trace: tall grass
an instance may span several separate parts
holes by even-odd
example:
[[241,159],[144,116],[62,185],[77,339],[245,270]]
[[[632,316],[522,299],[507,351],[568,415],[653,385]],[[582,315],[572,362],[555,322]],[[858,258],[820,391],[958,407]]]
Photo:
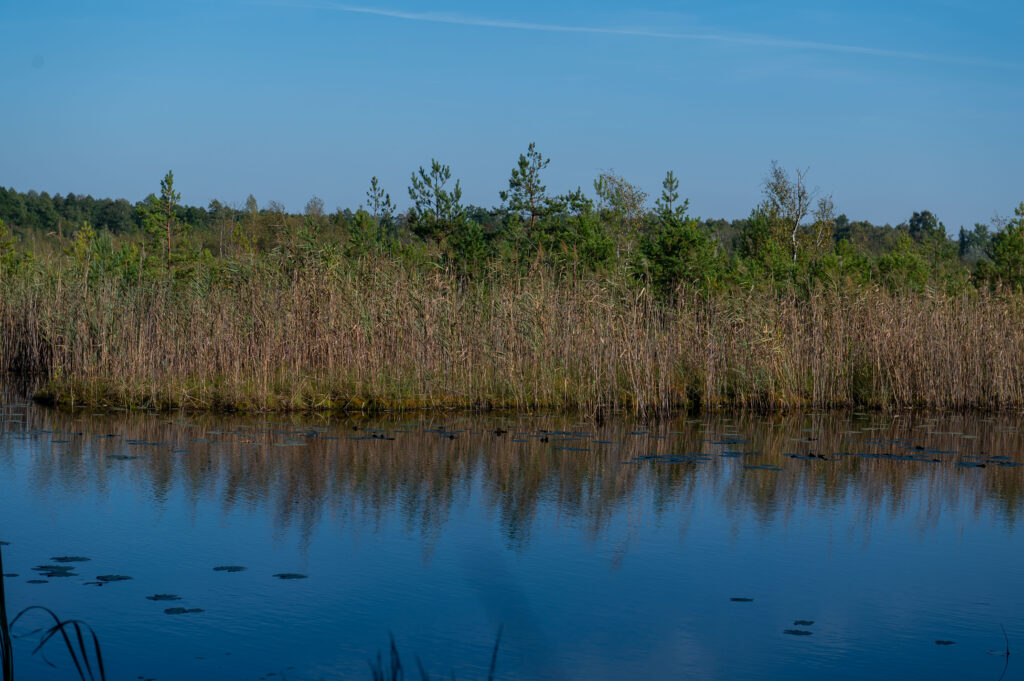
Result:
[[27,274],[0,281],[0,364],[4,369],[40,372],[47,377],[45,396],[60,403],[158,408],[288,410],[447,407],[457,406],[655,411],[681,407],[778,409],[837,406],[965,408],[995,409],[1024,406],[1024,298],[982,292],[899,294],[863,287],[801,295],[735,288],[711,293],[682,290],[670,302],[652,297],[648,290],[623,277],[568,277],[541,266],[525,273],[494,273],[469,281],[437,267],[413,267],[391,256],[375,255],[324,266],[299,267],[288,273],[259,267],[177,283],[171,280],[131,287],[110,276],[79,286],[70,278]]

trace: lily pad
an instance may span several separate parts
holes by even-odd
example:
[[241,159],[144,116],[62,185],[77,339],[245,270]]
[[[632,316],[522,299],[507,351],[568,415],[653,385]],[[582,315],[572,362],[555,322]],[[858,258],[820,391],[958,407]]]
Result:
[[298,573],[280,573],[272,575],[278,579],[287,580],[304,579],[308,577],[307,575]]
[[133,577],[122,575],[99,575],[96,579],[101,582],[106,583],[111,582],[131,580]]
[[181,614],[200,613],[205,611],[200,608],[194,608],[174,607],[172,608],[168,608],[164,610],[165,614],[174,615]]
[[181,600],[181,597],[173,594],[155,594],[145,597],[149,600],[156,601],[174,601]]
[[223,565],[212,568],[214,571],[223,572],[227,572],[232,573],[241,572],[247,570],[247,568],[243,566],[233,565]]
[[56,578],[76,576],[74,572],[74,566],[44,565],[32,567],[32,570],[48,578]]

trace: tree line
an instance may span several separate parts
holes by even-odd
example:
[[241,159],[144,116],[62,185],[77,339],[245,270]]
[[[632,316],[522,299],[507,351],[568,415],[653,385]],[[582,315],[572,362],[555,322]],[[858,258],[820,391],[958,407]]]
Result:
[[312,196],[301,213],[290,212],[276,200],[260,206],[252,194],[240,208],[214,200],[204,207],[182,205],[170,171],[160,182],[160,191],[132,205],[129,201],[0,188],[0,264],[8,273],[50,254],[73,256],[90,276],[117,275],[129,283],[169,273],[180,280],[202,268],[238,258],[263,259],[286,267],[356,257],[375,251],[449,267],[466,277],[480,277],[495,269],[529,267],[541,262],[568,273],[626,274],[666,296],[682,286],[706,290],[732,286],[766,286],[807,293],[821,287],[882,286],[892,291],[938,289],[953,293],[972,287],[1024,290],[1024,201],[1015,209],[1014,217],[961,229],[955,239],[933,213],[924,209],[895,226],[852,220],[837,212],[832,198],[808,187],[806,170],[790,172],[773,161],[762,182],[762,200],[746,218],[729,221],[693,217],[673,172],[668,171],[656,198],[614,172],[601,172],[587,193],[580,187],[562,194],[549,193],[542,177],[550,162],[532,143],[513,166],[498,206],[487,208],[463,204],[461,184],[449,166],[435,159],[410,174],[407,210],[401,211],[377,178],[371,178],[364,203],[357,208],[326,212],[323,200]]

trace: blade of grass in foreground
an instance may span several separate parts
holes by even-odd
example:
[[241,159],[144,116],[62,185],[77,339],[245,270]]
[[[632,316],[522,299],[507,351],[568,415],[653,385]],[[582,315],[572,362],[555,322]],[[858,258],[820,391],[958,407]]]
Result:
[[2,668],[2,681],[13,681],[13,661],[11,641],[6,611],[5,592],[4,586],[2,552],[2,547],[0,547],[0,668]]

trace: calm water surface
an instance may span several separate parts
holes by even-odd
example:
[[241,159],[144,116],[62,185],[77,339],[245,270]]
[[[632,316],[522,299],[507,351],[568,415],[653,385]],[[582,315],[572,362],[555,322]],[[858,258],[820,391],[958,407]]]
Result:
[[[597,426],[552,416],[421,416],[387,420],[250,418],[62,413],[8,399],[0,410],[0,532],[10,613],[34,604],[89,622],[100,635],[110,679],[369,679],[368,661],[394,637],[409,670],[417,655],[432,674],[484,679],[499,626],[498,679],[799,679],[1024,678],[1024,582],[1024,476],[1021,414],[986,418],[945,415],[816,414],[783,417],[721,416],[646,424],[624,419]],[[35,637],[16,641],[17,674],[24,679],[69,679],[74,669],[56,646],[50,650],[56,671],[31,653]],[[32,570],[63,556],[87,557],[63,577]],[[99,575],[130,575],[130,580],[91,585]],[[1003,624],[1015,653],[1005,664]],[[177,602],[147,600],[154,594],[177,594]],[[198,608],[203,612],[164,614],[169,607]],[[214,571],[217,566],[242,566],[245,571]]]

